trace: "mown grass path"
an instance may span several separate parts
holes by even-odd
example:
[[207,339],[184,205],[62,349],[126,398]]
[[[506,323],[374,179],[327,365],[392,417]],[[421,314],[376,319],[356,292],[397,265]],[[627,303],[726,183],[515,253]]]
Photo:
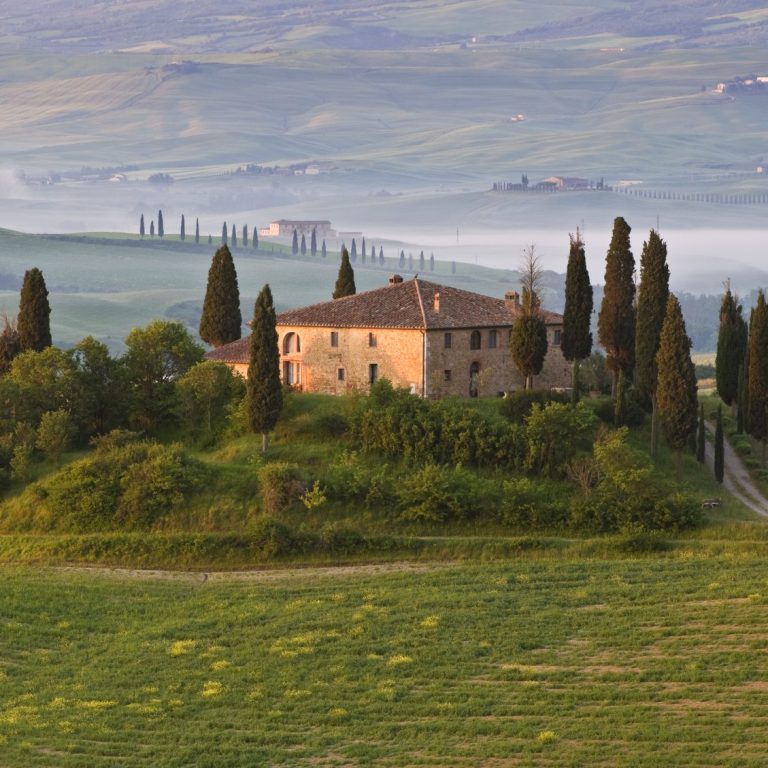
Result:
[[316,570],[283,574],[263,582],[224,577],[215,579],[111,578],[92,572],[7,567],[0,569],[0,763],[4,766],[407,766],[747,766],[764,764],[768,709],[768,582],[762,557],[726,549],[721,557],[700,557],[684,551],[672,557],[609,560],[535,559],[396,571],[359,569],[327,578]]

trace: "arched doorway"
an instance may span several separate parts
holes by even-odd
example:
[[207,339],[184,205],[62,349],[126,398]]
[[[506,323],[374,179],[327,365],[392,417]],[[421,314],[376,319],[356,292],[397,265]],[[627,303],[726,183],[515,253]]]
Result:
[[300,336],[294,332],[290,332],[283,338],[283,354],[293,354],[301,352]]
[[479,382],[480,364],[475,361],[470,365],[469,380],[469,396],[473,398],[478,397]]

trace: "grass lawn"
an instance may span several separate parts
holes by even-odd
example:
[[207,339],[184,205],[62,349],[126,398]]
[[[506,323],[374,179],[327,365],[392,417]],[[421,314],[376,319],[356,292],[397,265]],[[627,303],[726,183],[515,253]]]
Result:
[[693,556],[619,560],[527,559],[486,564],[433,566],[422,569],[284,574],[268,579],[133,578],[95,573],[3,568],[0,589],[0,740],[3,766],[135,766],[372,765],[487,766],[526,765],[741,766],[762,764],[768,699],[763,658],[768,627],[764,557],[728,556],[717,558]]

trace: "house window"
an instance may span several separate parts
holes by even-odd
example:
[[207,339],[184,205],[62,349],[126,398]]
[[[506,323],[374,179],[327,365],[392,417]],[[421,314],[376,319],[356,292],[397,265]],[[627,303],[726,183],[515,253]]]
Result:
[[331,347],[338,347],[338,343],[339,339],[338,336],[338,332],[334,331],[333,330],[330,334],[330,343]]
[[370,332],[368,335],[368,343],[369,347],[377,347],[377,338],[375,333]]
[[337,371],[337,380],[341,382],[345,381],[345,369],[343,368],[338,368]]
[[553,345],[556,346],[561,346],[562,332],[560,329],[554,331],[553,338]]
[[369,366],[369,384],[372,385],[376,383],[378,379],[378,364],[372,362]]
[[470,350],[479,350],[481,347],[481,336],[480,331],[475,330],[471,333],[470,340]]
[[497,330],[489,330],[489,337],[488,344],[489,348],[497,348]]
[[293,332],[289,332],[283,339],[283,354],[301,353],[300,339],[299,335]]
[[452,346],[452,334],[450,333],[445,333],[444,336],[444,348],[449,350]]
[[444,381],[446,382],[450,382],[452,378],[452,371],[448,369],[449,370],[444,370]]

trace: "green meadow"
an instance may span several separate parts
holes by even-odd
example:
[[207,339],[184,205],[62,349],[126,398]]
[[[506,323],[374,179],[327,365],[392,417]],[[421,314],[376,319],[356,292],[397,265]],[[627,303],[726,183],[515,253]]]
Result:
[[136,578],[129,573],[3,568],[0,592],[0,739],[4,766],[250,766],[254,765],[393,766],[631,765],[636,766],[761,766],[768,699],[763,656],[768,628],[764,556],[730,555],[727,550],[718,558],[683,551],[674,557],[545,560],[523,557],[496,563],[275,573],[203,579],[196,575]]

